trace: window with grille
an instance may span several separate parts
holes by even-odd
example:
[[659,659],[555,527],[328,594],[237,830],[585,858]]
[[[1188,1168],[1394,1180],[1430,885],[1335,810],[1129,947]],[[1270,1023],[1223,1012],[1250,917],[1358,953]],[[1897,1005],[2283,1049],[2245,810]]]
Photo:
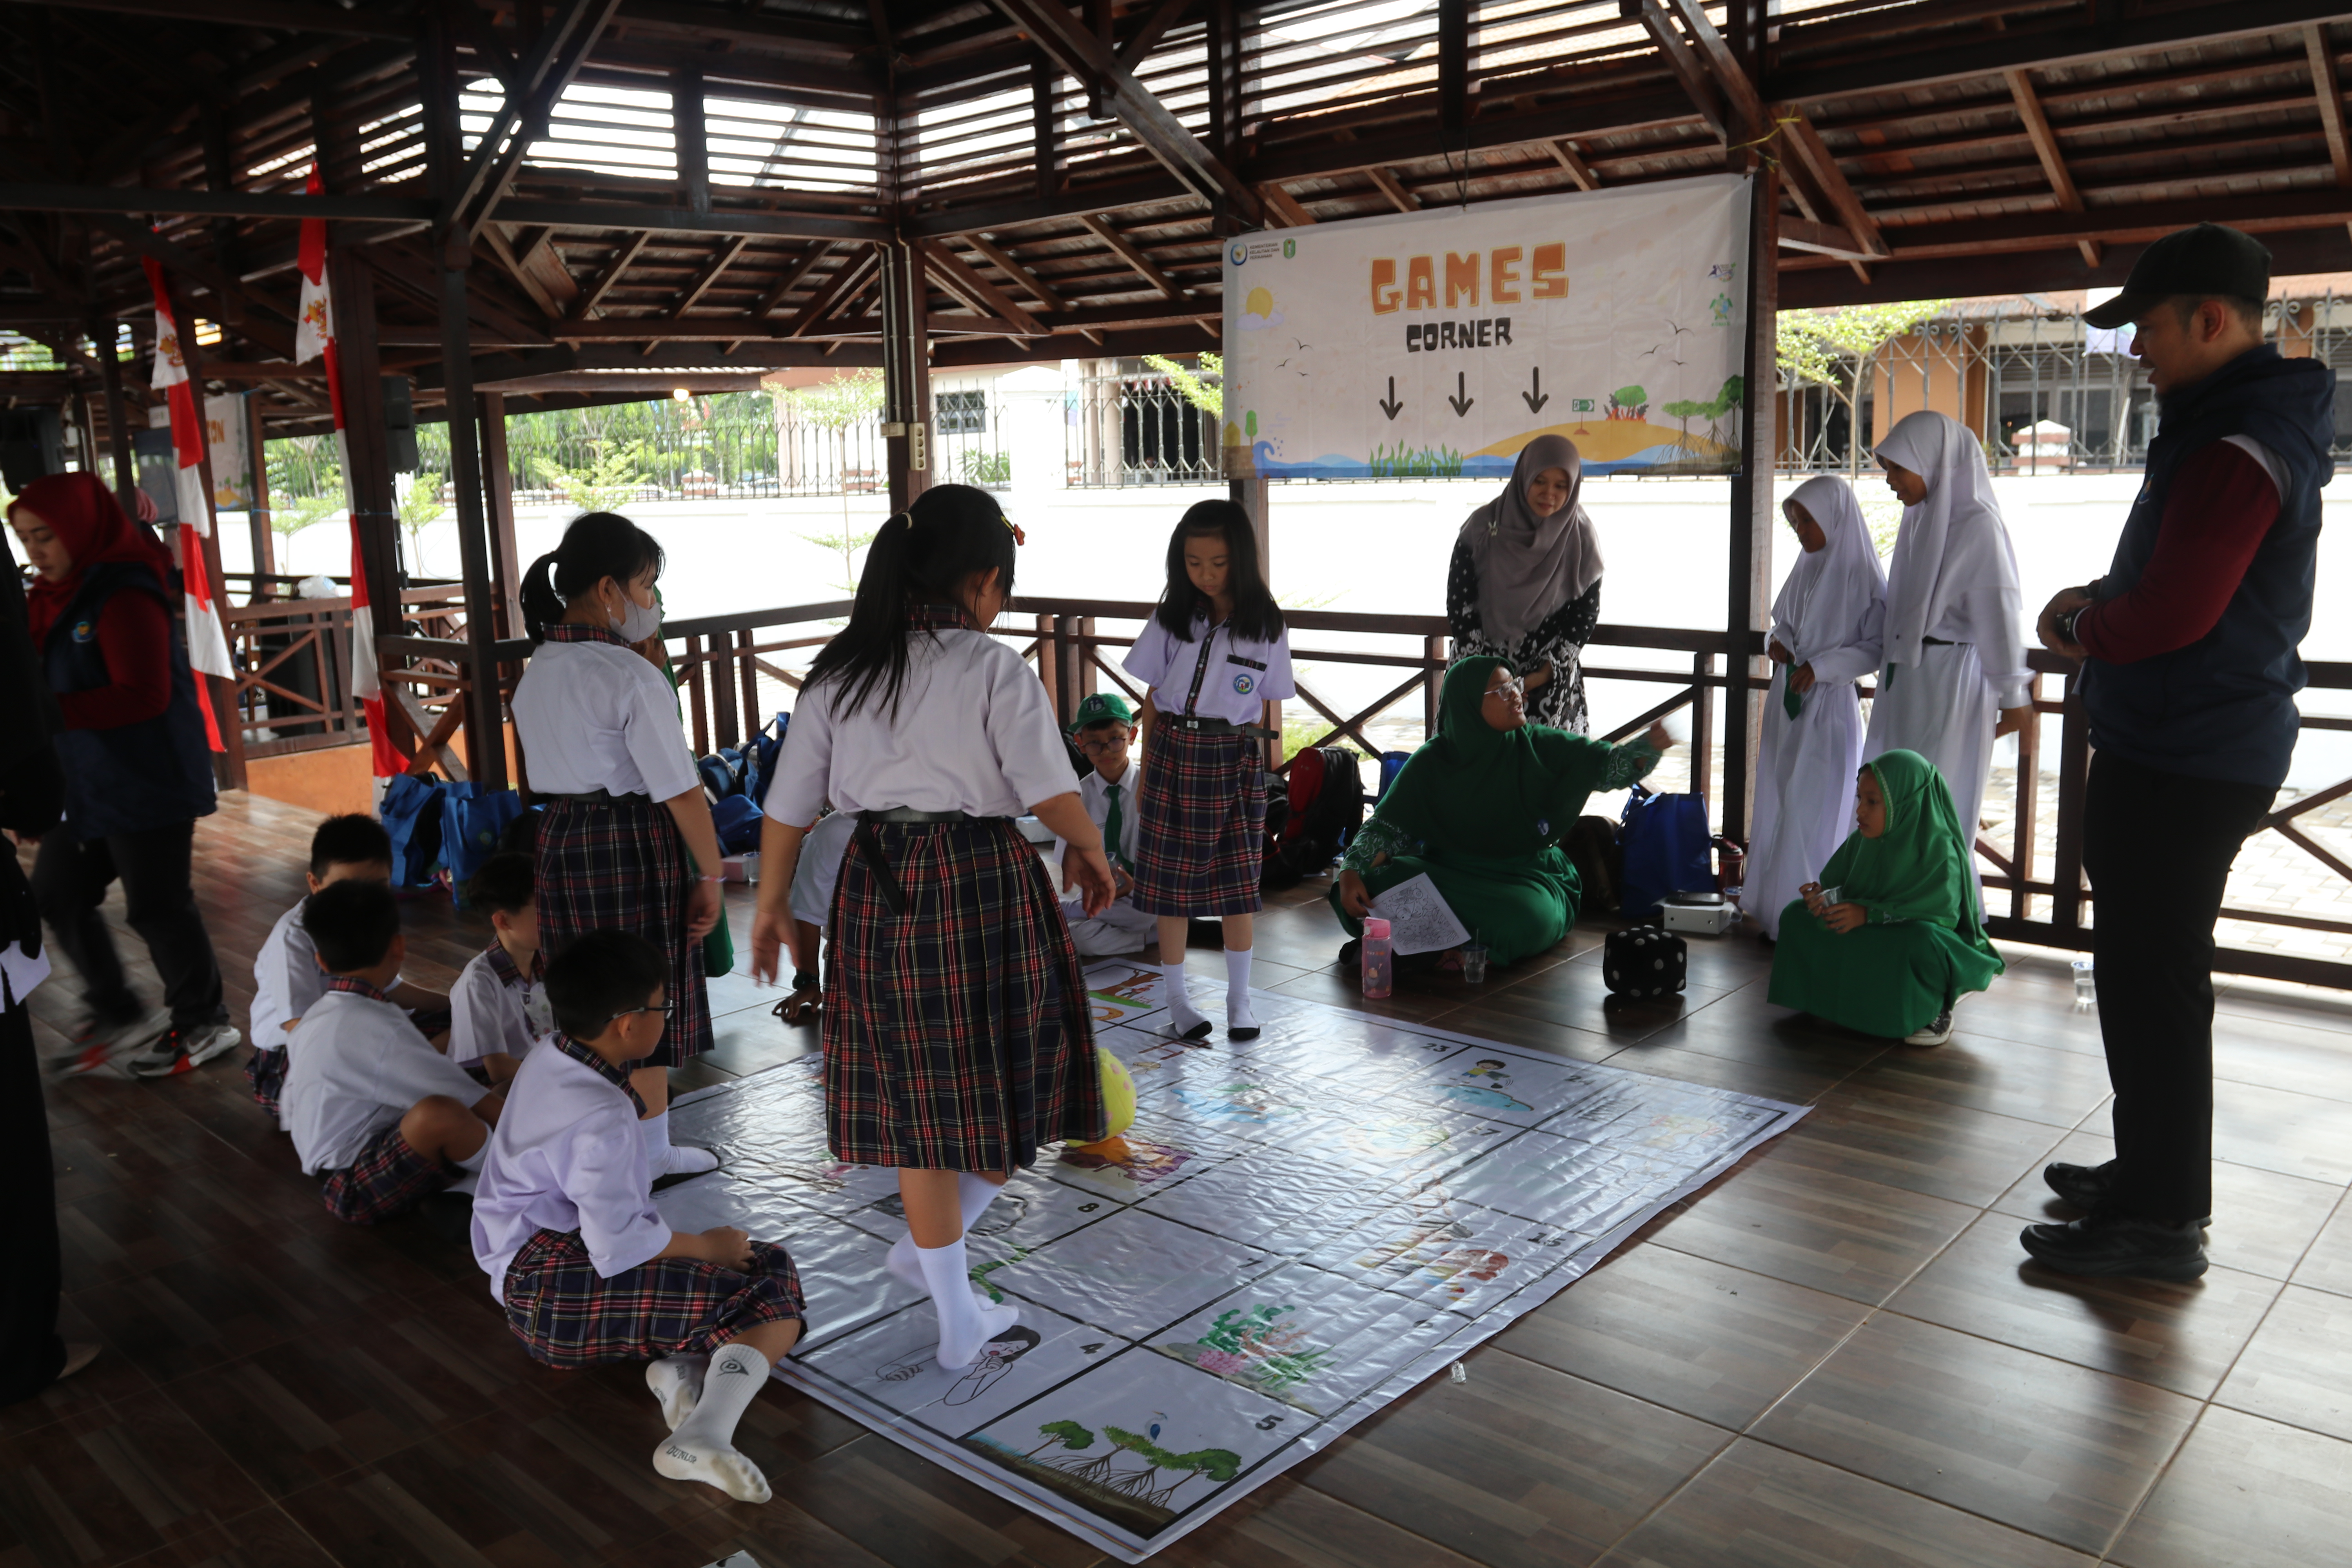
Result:
[[986,404],[984,392],[979,391],[939,392],[934,398],[934,423],[939,435],[973,435],[984,433],[986,426]]

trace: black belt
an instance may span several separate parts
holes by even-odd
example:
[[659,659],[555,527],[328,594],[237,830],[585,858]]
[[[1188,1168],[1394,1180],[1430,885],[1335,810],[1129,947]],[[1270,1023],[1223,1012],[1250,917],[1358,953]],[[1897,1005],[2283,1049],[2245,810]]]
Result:
[[908,911],[909,901],[885,857],[876,827],[879,824],[937,824],[1001,822],[1010,820],[1003,817],[980,816],[959,810],[935,812],[906,807],[858,811],[860,825],[854,841],[872,865],[883,899],[894,914],[904,916]]
[[601,788],[593,791],[578,793],[534,792],[546,800],[604,805],[635,803],[651,804],[652,798],[647,792],[634,792],[617,795]]
[[1947,639],[1942,639],[1923,636],[1921,641],[1923,646],[1933,647],[1957,647],[1969,645]]
[[1162,715],[1156,721],[1190,731],[1209,734],[1236,734],[1254,739],[1276,739],[1279,732],[1265,727],[1238,724],[1223,719],[1175,715]]

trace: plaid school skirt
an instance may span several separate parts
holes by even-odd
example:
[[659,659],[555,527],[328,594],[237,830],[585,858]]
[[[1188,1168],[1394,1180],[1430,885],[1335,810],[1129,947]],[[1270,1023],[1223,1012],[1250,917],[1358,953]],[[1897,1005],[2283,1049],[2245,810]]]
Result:
[[837,1160],[858,1164],[989,1173],[1032,1165],[1042,1144],[1102,1138],[1106,1115],[1084,982],[1066,921],[1039,858],[1006,819],[928,824],[875,824],[870,829],[907,900],[906,914],[893,913],[861,827],[844,859],[833,905],[822,1023],[829,1143]]
[[286,1048],[264,1049],[256,1047],[249,1054],[245,1068],[254,1100],[268,1112],[274,1121],[280,1117],[280,1102],[288,1065]]
[[406,1142],[395,1122],[370,1140],[351,1167],[329,1173],[320,1189],[325,1206],[335,1217],[354,1224],[375,1224],[399,1216],[426,1197],[444,1189],[460,1173],[457,1167],[420,1154]]
[[1134,908],[1155,916],[1210,917],[1258,912],[1262,906],[1260,892],[1265,804],[1264,766],[1258,742],[1242,734],[1186,731],[1164,720],[1153,727],[1139,795]]
[[781,1244],[750,1242],[755,1268],[748,1275],[705,1260],[661,1258],[606,1278],[598,1274],[578,1233],[541,1228],[519,1250],[504,1276],[502,1294],[509,1324],[532,1358],[559,1370],[576,1370],[602,1363],[646,1361],[678,1354],[713,1352],[744,1331],[769,1322],[805,1318],[804,1300],[793,1260]]
[[536,898],[541,949],[551,959],[580,935],[598,930],[624,930],[640,935],[665,952],[670,962],[668,997],[673,1005],[668,1028],[645,1065],[673,1067],[712,1047],[713,1038],[698,943],[687,936],[685,904],[695,879],[683,838],[667,808],[647,799],[597,803],[557,799],[548,805],[536,839]]

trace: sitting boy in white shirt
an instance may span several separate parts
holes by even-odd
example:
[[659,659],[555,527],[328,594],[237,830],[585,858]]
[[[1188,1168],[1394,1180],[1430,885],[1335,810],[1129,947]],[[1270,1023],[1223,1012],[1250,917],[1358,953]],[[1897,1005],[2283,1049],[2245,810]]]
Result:
[[844,856],[859,823],[856,813],[832,811],[808,831],[795,868],[790,895],[794,925],[787,945],[794,969],[792,994],[772,1011],[789,1026],[813,1022],[822,1005],[821,953],[823,931],[826,924]]
[[705,1481],[740,1501],[767,1501],[772,1490],[759,1468],[731,1446],[736,1425],[773,1366],[800,1339],[805,1303],[786,1249],[724,1226],[696,1235],[672,1231],[651,1202],[649,1157],[635,1124],[644,1108],[629,1083],[629,1069],[658,1046],[667,1021],[667,963],[661,952],[634,933],[601,930],[578,938],[547,965],[545,983],[558,1030],[525,1058],[515,1079],[513,1104],[492,1136],[473,1205],[472,1247],[515,1333],[534,1359],[565,1371],[609,1362],[648,1361],[646,1378],[673,1432],[656,1451],[653,1467],[666,1478]]
[[[314,947],[302,924],[307,898],[281,914],[257,954],[254,972],[255,990],[247,1035],[254,1048],[245,1067],[255,1100],[286,1127],[281,1100],[288,1065],[287,1042],[309,1007],[325,994],[328,977],[318,964]],[[349,879],[389,885],[393,875],[391,840],[381,822],[362,813],[327,818],[314,832],[307,879],[310,894]],[[446,1027],[446,997],[402,983],[390,994],[430,1037]]]
[[373,1224],[396,1216],[442,1189],[471,1184],[502,1104],[436,1048],[387,994],[406,955],[396,900],[387,882],[353,879],[331,884],[306,900],[305,929],[330,979],[292,1035],[282,1110],[304,1173],[324,1178],[320,1194],[330,1212],[349,1223]]
[[465,966],[450,994],[451,1024],[446,1052],[453,1062],[478,1070],[488,1086],[501,1087],[513,1079],[522,1058],[553,1026],[542,984],[543,960],[538,942],[533,860],[523,854],[501,852],[489,857],[467,886],[467,902],[489,914],[495,935],[489,945]]
[[[1104,846],[1111,865],[1118,897],[1097,915],[1087,918],[1074,899],[1064,907],[1076,952],[1085,958],[1138,952],[1156,939],[1156,919],[1135,910],[1132,900],[1138,816],[1136,803],[1140,770],[1129,754],[1138,731],[1129,703],[1116,692],[1087,695],[1068,728],[1076,748],[1095,768],[1080,781],[1079,794],[1089,818],[1104,830]],[[1058,863],[1067,845],[1057,837],[1053,854]]]

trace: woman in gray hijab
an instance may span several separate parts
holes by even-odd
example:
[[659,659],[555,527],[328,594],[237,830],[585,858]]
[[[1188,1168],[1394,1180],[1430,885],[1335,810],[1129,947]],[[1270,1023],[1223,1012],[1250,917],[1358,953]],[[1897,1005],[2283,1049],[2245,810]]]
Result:
[[1563,436],[1538,436],[1523,447],[1503,494],[1474,512],[1463,526],[1448,574],[1448,615],[1455,659],[1482,654],[1501,658],[1525,675],[1528,722],[1582,732],[1589,729],[1580,653],[1597,624],[1602,562],[1592,522],[1579,503],[1582,471],[1577,447]]

